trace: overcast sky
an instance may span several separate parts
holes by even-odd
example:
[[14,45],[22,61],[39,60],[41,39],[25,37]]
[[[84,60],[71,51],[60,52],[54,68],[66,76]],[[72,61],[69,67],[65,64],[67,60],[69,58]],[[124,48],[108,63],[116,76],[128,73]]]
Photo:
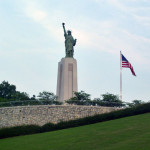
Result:
[[77,43],[75,47],[75,53],[74,58],[77,59],[78,71],[78,89],[91,94],[92,98],[98,98],[102,94],[107,92],[119,95],[120,89],[120,50],[132,65],[138,77],[134,77],[128,68],[123,69],[123,100],[129,102],[135,99],[146,101],[150,101],[150,0],[0,0],[0,83],[4,80],[17,86],[17,90],[27,92],[30,96],[35,95],[44,90],[56,93],[57,75],[58,63],[65,54],[64,37],[63,33],[62,22],[66,22],[66,29],[71,29],[73,37],[77,39]]

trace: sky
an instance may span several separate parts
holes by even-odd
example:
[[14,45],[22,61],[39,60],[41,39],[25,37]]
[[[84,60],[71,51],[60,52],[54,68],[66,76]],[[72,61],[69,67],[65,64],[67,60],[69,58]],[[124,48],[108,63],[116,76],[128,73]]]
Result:
[[58,62],[65,56],[64,35],[62,26],[62,22],[65,22],[66,29],[72,31],[72,36],[78,40],[74,48],[75,52],[74,58],[77,60],[78,74],[78,91],[82,90],[90,94],[92,99],[101,97],[102,94],[109,93],[119,95],[120,91],[120,50],[132,65],[137,76],[135,78],[127,67],[122,69],[122,85],[123,101],[130,102],[135,99],[142,100],[146,102],[150,100],[150,0],[0,0],[0,83],[5,80],[12,84],[16,85],[18,91],[26,92],[31,96],[43,91],[48,91],[56,93]]

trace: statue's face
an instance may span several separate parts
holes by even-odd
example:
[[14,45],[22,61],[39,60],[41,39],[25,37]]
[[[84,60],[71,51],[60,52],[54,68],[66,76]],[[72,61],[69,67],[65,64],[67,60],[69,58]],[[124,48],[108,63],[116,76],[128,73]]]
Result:
[[68,31],[68,35],[71,35],[71,31]]

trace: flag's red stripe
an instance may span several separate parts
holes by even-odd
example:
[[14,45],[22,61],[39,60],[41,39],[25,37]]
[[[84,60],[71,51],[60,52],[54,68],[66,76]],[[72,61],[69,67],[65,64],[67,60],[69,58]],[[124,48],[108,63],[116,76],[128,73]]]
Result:
[[136,76],[136,75],[132,66],[128,61],[122,61],[122,67],[126,68],[130,68],[131,71],[134,76]]

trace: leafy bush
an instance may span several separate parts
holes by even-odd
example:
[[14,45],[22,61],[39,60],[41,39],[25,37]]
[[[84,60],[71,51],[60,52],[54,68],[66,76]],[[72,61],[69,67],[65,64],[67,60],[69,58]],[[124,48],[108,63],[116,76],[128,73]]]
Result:
[[36,125],[21,125],[23,126],[18,126],[14,127],[4,128],[0,129],[0,138],[4,138],[16,136],[25,135],[31,134],[38,133],[41,131],[41,127]]
[[41,127],[41,132],[43,132],[52,131],[56,129],[56,124],[50,123],[48,123],[44,125]]
[[31,134],[35,133],[51,131],[63,129],[74,127],[91,124],[106,121],[121,118],[136,115],[150,112],[150,103],[146,103],[148,104],[142,104],[131,108],[121,109],[123,110],[114,111],[109,113],[101,114],[93,116],[91,116],[74,120],[60,122],[57,124],[48,123],[40,127],[38,126],[33,125],[21,126],[16,127],[4,128],[0,129],[0,138],[4,138],[9,137],[21,135]]

